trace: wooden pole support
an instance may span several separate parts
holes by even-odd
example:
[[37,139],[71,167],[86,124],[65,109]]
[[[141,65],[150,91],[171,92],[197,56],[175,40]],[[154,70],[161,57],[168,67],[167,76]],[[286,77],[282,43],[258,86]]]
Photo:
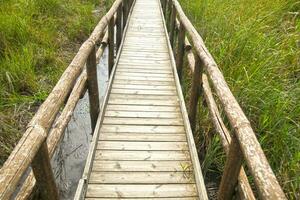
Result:
[[109,22],[108,27],[109,46],[108,64],[108,69],[109,77],[111,73],[113,68],[114,62],[114,21],[112,18]]
[[91,124],[92,132],[93,134],[96,125],[99,112],[99,95],[98,88],[97,73],[96,54],[95,47],[94,47],[91,52],[87,60],[86,68],[88,81],[87,82],[90,106],[90,110]]
[[198,56],[195,56],[195,60],[194,71],[192,81],[191,93],[190,97],[189,106],[189,119],[192,131],[194,131],[196,126],[196,120],[198,101],[200,93],[201,86],[202,84],[202,79],[199,77],[202,77],[203,70],[203,66],[202,62]]
[[[177,68],[178,76],[181,82],[182,78],[182,69],[184,56],[185,48],[185,29],[183,25],[181,23],[180,25],[178,37],[178,43],[176,59],[176,64]],[[198,78],[199,80],[199,77]]]
[[167,0],[162,0],[162,7],[163,13],[166,18],[167,15],[166,11],[167,9]]
[[32,167],[33,171],[39,190],[41,199],[46,200],[59,200],[59,194],[56,185],[54,176],[52,171],[47,145],[45,140],[41,146],[34,159],[31,165]]
[[117,53],[118,51],[119,50],[122,38],[122,16],[123,14],[122,12],[122,8],[121,4],[118,8],[117,12],[116,27],[117,27],[116,34],[116,41]]
[[167,7],[166,21],[168,30],[170,31],[170,20],[172,9],[172,0],[169,0],[167,4],[168,9]]
[[169,34],[170,40],[170,42],[172,49],[174,45],[174,35],[175,29],[176,13],[176,9],[174,5],[172,5],[171,17],[170,22],[170,36]]
[[242,156],[242,152],[241,152],[239,144],[236,137],[233,134],[229,149],[229,151],[225,166],[218,193],[218,199],[221,200],[228,200],[232,199],[232,196],[234,192],[235,188],[237,184],[238,178],[242,165],[242,160],[243,162]]
[[123,31],[125,27],[127,22],[128,12],[129,12],[128,9],[128,0],[123,0],[123,5],[122,3],[123,7],[122,5],[123,11]]

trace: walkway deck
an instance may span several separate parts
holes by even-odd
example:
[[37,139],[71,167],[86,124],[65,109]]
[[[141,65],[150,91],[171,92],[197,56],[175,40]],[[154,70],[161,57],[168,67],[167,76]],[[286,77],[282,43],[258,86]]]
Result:
[[120,53],[117,59],[117,66],[114,72],[108,100],[105,108],[103,120],[100,124],[100,131],[98,141],[94,151],[94,156],[91,162],[91,171],[89,175],[87,190],[85,195],[87,199],[120,198],[154,198],[183,199],[187,200],[203,198],[203,182],[195,147],[188,121],[180,87],[174,65],[174,61],[170,50],[160,5],[158,0],[137,0],[133,8]]

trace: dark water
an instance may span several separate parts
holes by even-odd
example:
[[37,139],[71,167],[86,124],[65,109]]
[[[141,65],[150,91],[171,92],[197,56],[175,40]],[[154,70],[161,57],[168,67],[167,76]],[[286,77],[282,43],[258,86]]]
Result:
[[[89,112],[89,105],[88,94],[86,93],[84,97],[80,99],[75,109],[74,114],[69,123],[66,129],[64,138],[60,145],[57,149],[52,161],[54,168],[54,172],[56,179],[60,192],[61,199],[66,200],[73,199],[76,191],[78,182],[82,175],[84,168],[89,149],[89,146],[92,138],[91,133],[91,128]],[[97,67],[98,83],[100,99],[101,104],[108,82],[107,57],[107,49],[106,49]]]

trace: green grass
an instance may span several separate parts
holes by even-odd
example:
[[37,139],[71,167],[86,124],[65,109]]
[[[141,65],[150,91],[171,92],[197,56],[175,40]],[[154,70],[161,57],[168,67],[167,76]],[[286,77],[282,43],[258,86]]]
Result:
[[26,125],[39,105],[47,96],[74,55],[77,51],[80,45],[88,36],[91,32],[101,16],[97,15],[93,14],[93,10],[99,7],[99,12],[102,16],[109,4],[102,1],[88,0],[2,0],[0,2],[0,166],[2,165],[22,134]]
[[[300,108],[300,14],[300,1],[294,0],[268,0],[264,1],[258,0],[249,1],[245,0],[180,0],[182,5],[188,16],[205,40],[207,46],[214,57],[225,77],[231,89],[250,121],[266,155],[287,196],[293,199],[300,197]],[[220,165],[220,154],[215,148],[210,148],[204,165],[206,170],[216,170],[216,166]],[[199,127],[203,132],[213,131],[206,122]]]

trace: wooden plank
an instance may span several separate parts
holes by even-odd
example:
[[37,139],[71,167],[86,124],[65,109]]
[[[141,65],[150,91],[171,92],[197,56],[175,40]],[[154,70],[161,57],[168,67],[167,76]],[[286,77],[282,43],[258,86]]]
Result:
[[155,77],[148,77],[144,76],[136,77],[131,77],[118,75],[118,76],[115,77],[116,80],[133,80],[148,81],[167,81],[172,82],[173,80],[173,78],[169,78]]
[[107,110],[122,111],[142,111],[146,112],[159,111],[169,112],[180,111],[180,107],[174,106],[154,106],[136,105],[107,105]]
[[141,197],[141,198],[164,197],[180,197],[193,196],[197,195],[197,191],[194,184],[168,184],[160,185],[162,184],[148,185],[150,184],[145,185],[139,184],[140,185],[134,184],[130,185],[128,184],[124,185],[114,184],[89,184],[87,190],[87,197],[101,197],[130,198],[136,198]]
[[169,78],[173,78],[173,74],[171,73],[166,74],[156,73],[151,73],[151,74],[140,72],[125,72],[117,71],[116,74],[116,76],[123,76],[138,77],[156,77]]
[[181,113],[179,112],[143,112],[137,112],[119,111],[106,111],[105,116],[110,117],[123,117],[130,118],[128,117],[137,118],[143,118],[143,120],[148,120],[144,118],[157,118],[155,119],[167,118],[171,119],[175,118],[180,119],[181,117]]
[[157,100],[166,100],[171,99],[175,101],[176,100],[178,100],[178,97],[174,95],[150,95],[146,94],[148,95],[134,94],[112,94],[111,93],[110,98],[127,99],[131,99],[140,100],[138,99],[144,100],[142,99],[146,100],[148,99]]
[[183,125],[183,123],[182,118],[172,119],[166,119],[148,118],[129,118],[111,117],[105,117],[103,123],[104,124],[108,124],[114,125],[112,124],[121,125],[165,125],[167,126],[172,125],[174,126],[179,125]]
[[[84,198],[87,200],[145,200],[145,198],[108,198],[95,197],[91,198]],[[147,200],[198,200],[199,198],[195,196],[196,197],[184,197],[168,198],[170,197],[166,198],[147,198]]]
[[121,84],[119,84],[115,83],[114,85],[113,83],[113,88],[118,89],[135,89],[152,90],[171,90],[175,91],[176,89],[173,85],[169,86],[170,85],[162,86],[140,85]]
[[114,141],[149,141],[147,142],[156,141],[158,142],[163,141],[167,141],[169,142],[174,141],[172,142],[186,141],[186,136],[184,133],[168,134],[162,134],[154,133],[156,134],[146,133],[109,133],[101,132],[100,137],[99,135],[99,140]]
[[107,125],[103,124],[100,130],[102,132],[124,132],[131,133],[129,132],[137,133],[135,132],[148,133],[181,133],[185,131],[184,127],[182,126],[152,126],[134,125]]
[[166,81],[153,81],[155,82],[151,81],[135,80],[117,79],[114,79],[114,83],[120,84],[124,84],[133,85],[133,84],[140,85],[138,84],[143,85],[170,85],[174,86],[174,82]]
[[93,167],[93,171],[116,171],[131,172],[129,171],[138,172],[146,172],[144,171],[153,172],[187,172],[192,171],[192,163],[189,161],[110,161],[96,160],[94,163]]
[[[176,95],[176,90],[141,90],[143,89],[138,90],[122,89],[117,89],[113,88],[111,91],[112,94],[141,94],[158,95],[165,95],[169,96],[172,95]],[[152,105],[155,105],[155,102],[153,101]],[[176,105],[175,103],[171,103],[171,105]],[[165,105],[167,104],[165,103],[163,104],[158,104],[161,105]],[[170,105],[170,103],[169,103],[166,105]],[[118,99],[114,100],[117,101],[117,100]],[[126,103],[125,101],[124,103]],[[128,104],[130,104],[129,102]],[[140,104],[142,104],[141,102]]]
[[185,151],[188,150],[187,143],[185,142],[150,142],[132,141],[99,141],[97,147],[97,149],[102,150],[127,150],[138,151],[153,150],[151,151],[158,150],[162,150],[160,151],[169,150],[174,150],[178,151],[183,150]]
[[159,73],[160,74],[173,74],[171,70],[172,69],[160,69],[159,71],[155,69],[149,69],[137,68],[137,69],[126,67],[128,68],[123,67],[125,68],[119,68],[118,67],[117,72],[135,72],[140,73],[155,74]]
[[119,151],[115,150],[96,150],[95,155],[95,160],[112,160],[110,161],[117,160],[145,160],[143,161],[150,160],[163,160],[167,161],[171,160],[184,161],[190,160],[189,152],[187,151],[127,151],[123,150]]
[[[124,99],[118,99],[110,98],[108,104],[125,105],[140,105],[159,106],[177,106],[179,105],[177,100],[175,99],[164,100],[146,99],[137,99],[139,100],[131,99],[127,99],[125,102]],[[142,93],[138,93],[133,90],[132,93],[129,92],[131,91],[124,91],[125,94],[151,94],[154,93],[154,95],[164,95],[164,92],[166,91],[159,92],[159,91],[155,93],[152,91],[151,91],[147,93],[147,90],[146,90]],[[113,94],[118,93],[115,91],[117,90],[113,91]],[[173,93],[171,93],[166,94],[169,95]],[[121,94],[121,91],[120,92]]]
[[128,64],[120,64],[118,65],[118,69],[129,69],[127,68],[133,69],[137,69],[154,70],[158,71],[161,70],[170,70],[170,67],[166,65],[155,64],[154,66],[154,64],[150,65],[144,64],[135,64],[132,63]]
[[96,184],[190,184],[195,183],[193,175],[190,171],[184,172],[178,172],[174,171],[172,172],[92,172],[90,178],[89,183]]

